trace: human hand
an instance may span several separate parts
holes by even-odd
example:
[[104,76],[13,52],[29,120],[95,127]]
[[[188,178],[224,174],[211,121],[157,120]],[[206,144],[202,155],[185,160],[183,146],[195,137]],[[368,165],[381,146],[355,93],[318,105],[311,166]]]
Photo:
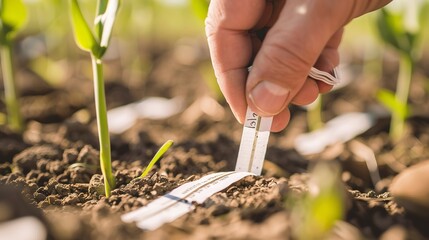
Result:
[[[318,94],[328,92],[332,86],[308,77],[311,66],[329,72],[339,64],[338,47],[340,43],[344,26],[354,18],[384,6],[392,0],[211,0],[208,16],[206,20],[206,32],[213,64],[218,83],[237,120],[243,123],[247,105],[260,116],[274,116],[271,131],[281,131],[287,126],[290,116],[288,104],[305,105],[311,103],[317,98]],[[269,29],[264,39],[260,39],[259,32]],[[248,73],[247,68],[252,64],[252,71]]]

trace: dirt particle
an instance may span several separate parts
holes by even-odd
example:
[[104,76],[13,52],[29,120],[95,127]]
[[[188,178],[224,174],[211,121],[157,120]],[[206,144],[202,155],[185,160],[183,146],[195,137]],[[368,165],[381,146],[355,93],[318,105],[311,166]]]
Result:
[[12,171],[12,170],[9,163],[5,162],[7,163],[4,163],[0,164],[0,175],[6,175],[11,173]]
[[211,214],[213,216],[218,216],[223,215],[230,212],[230,208],[222,204],[218,205],[216,205],[212,211]]
[[109,215],[110,211],[110,206],[103,201],[99,201],[94,207],[94,211],[97,213],[98,217],[101,217]]
[[64,197],[65,196],[69,195],[71,193],[70,188],[70,186],[66,184],[57,183],[59,184],[55,185],[55,190],[59,195]]
[[52,205],[61,205],[61,201],[58,197],[57,195],[49,195],[46,199],[49,204]]
[[68,165],[70,165],[76,162],[78,158],[79,152],[74,148],[69,148],[71,149],[66,149],[63,153],[63,162]]
[[99,174],[94,174],[89,182],[88,191],[88,192],[92,194],[103,195],[105,191],[103,176]]
[[38,202],[44,201],[46,199],[46,195],[42,194],[44,193],[35,192],[33,195],[35,201]]
[[37,178],[40,173],[40,171],[38,170],[31,170],[26,176],[26,180],[28,181],[33,179],[37,179]]
[[89,145],[85,145],[81,150],[79,153],[77,160],[77,162],[84,163],[91,165],[97,166],[99,162],[99,152]]
[[60,174],[65,171],[65,166],[60,162],[62,161],[49,161],[46,167],[49,172],[53,174]]
[[89,184],[87,183],[76,183],[78,184],[73,184],[70,186],[72,191],[75,192],[87,192],[88,190]]
[[60,183],[69,183],[70,181],[70,174],[67,170],[66,172],[59,174],[56,178],[56,180]]
[[41,171],[46,171],[49,160],[45,159],[41,159],[37,161],[36,166],[37,164],[37,169]]
[[54,194],[54,192],[56,185],[60,184],[55,180],[57,179],[52,179],[54,178],[50,179],[47,185],[46,186],[49,193]]
[[79,198],[77,193],[73,193],[67,196],[67,197],[63,199],[62,204],[65,205],[75,205],[80,202],[81,202]]
[[11,173],[8,177],[6,183],[11,183],[19,178],[21,178],[24,176],[19,172],[14,172],[16,173]]
[[46,185],[46,184],[49,180],[51,178],[49,174],[50,173],[41,173],[37,176],[36,181],[37,185],[41,186]]
[[26,149],[20,153],[16,155],[13,159],[13,163],[25,174],[32,170],[37,168],[37,164],[38,160],[42,159],[53,160],[60,159],[61,155],[60,156],[60,152],[57,148],[50,145],[43,145],[39,146],[34,146]]
[[87,183],[90,181],[91,177],[91,173],[90,173],[84,168],[72,168],[74,169],[69,169],[71,182],[74,183]]

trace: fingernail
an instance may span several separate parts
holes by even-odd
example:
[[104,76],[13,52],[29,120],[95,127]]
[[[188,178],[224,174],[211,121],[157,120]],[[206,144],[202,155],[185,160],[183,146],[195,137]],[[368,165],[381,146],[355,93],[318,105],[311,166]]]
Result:
[[249,95],[250,99],[257,108],[264,113],[268,115],[275,115],[282,111],[286,103],[289,94],[289,90],[281,86],[271,82],[267,81],[262,81],[255,86],[251,91]]

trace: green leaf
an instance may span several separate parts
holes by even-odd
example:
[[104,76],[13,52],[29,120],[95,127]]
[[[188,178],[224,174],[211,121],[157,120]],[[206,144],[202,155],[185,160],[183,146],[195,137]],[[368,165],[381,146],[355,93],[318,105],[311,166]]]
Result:
[[308,192],[302,197],[296,198],[297,201],[293,203],[291,213],[292,233],[296,239],[326,239],[329,233],[337,221],[341,220],[344,216],[344,212],[345,206],[344,201],[344,197],[345,190],[342,186],[340,175],[340,166],[334,162],[317,162],[311,173],[308,183]]
[[429,20],[428,16],[429,12],[429,1],[425,1],[422,6],[420,6],[418,21],[419,21],[420,29],[427,29],[427,25],[429,24]]
[[71,0],[71,18],[73,27],[73,31],[75,38],[77,44],[82,50],[94,53],[95,52],[99,52],[96,50],[99,50],[98,44],[93,35],[86,21],[85,20],[78,3],[77,0]]
[[1,25],[0,23],[1,29],[3,36],[1,37],[11,40],[16,31],[21,28],[24,24],[27,18],[27,11],[25,6],[22,0],[0,0],[0,15]]
[[418,44],[417,42],[422,34],[422,30],[427,20],[428,6],[428,2],[423,2],[418,3],[413,1],[408,4],[404,4],[394,9],[384,8],[379,11],[377,22],[377,26],[382,40],[389,44],[398,50],[410,56],[414,56]]
[[174,143],[172,140],[168,140],[168,141],[164,143],[152,159],[144,171],[139,178],[144,178],[150,171],[158,160],[162,158],[162,157],[167,151]]
[[404,18],[399,14],[395,14],[390,12],[385,9],[381,9],[377,19],[377,26],[381,37],[383,41],[389,44],[398,50],[408,50],[410,46],[403,46],[406,45],[410,45],[405,42],[403,37],[404,31],[402,23]]
[[191,7],[195,15],[200,18],[204,20],[207,16],[209,4],[210,3],[206,0],[190,0]]
[[386,89],[381,89],[377,92],[376,96],[377,100],[392,112],[396,114],[401,117],[401,119],[405,120],[408,116],[410,111],[408,105],[402,103],[395,97],[395,93],[392,92]]

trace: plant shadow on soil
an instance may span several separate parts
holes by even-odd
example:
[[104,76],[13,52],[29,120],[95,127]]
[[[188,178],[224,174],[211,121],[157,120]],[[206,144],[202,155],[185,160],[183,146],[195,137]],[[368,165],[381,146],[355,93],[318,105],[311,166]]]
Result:
[[[219,171],[229,171],[234,169],[242,127],[234,120],[227,106],[223,104],[225,118],[220,121],[214,120],[211,116],[197,112],[201,116],[190,122],[181,114],[162,120],[139,120],[126,132],[111,136],[113,168],[118,185],[108,200],[100,193],[102,180],[98,166],[98,143],[95,124],[91,89],[87,82],[63,89],[55,89],[46,85],[31,72],[23,72],[34,86],[23,90],[22,110],[27,121],[27,128],[23,135],[12,133],[5,128],[0,129],[0,201],[13,210],[0,216],[0,222],[24,216],[35,216],[47,226],[49,239],[291,239],[290,211],[285,204],[287,197],[307,191],[308,167],[316,159],[323,158],[338,162],[345,168],[342,177],[347,190],[347,211],[343,224],[337,226],[344,239],[358,239],[356,233],[366,238],[388,237],[392,234],[404,234],[411,239],[429,239],[428,220],[420,219],[407,213],[393,201],[387,190],[391,180],[400,170],[429,157],[429,125],[427,119],[415,117],[408,120],[411,130],[403,141],[396,148],[404,151],[393,151],[393,146],[387,138],[387,121],[382,120],[372,129],[359,137],[360,141],[371,147],[379,159],[381,177],[380,186],[373,187],[364,168],[353,165],[355,158],[347,143],[309,158],[301,156],[290,145],[290,140],[296,133],[307,131],[302,124],[305,112],[293,108],[292,131],[272,135],[266,157],[270,165],[264,169],[262,176],[249,176],[237,182],[211,197],[192,212],[153,231],[142,231],[133,224],[121,222],[120,215],[146,205],[151,201],[184,183],[195,180],[208,173]],[[155,69],[143,86],[144,90],[131,87],[116,81],[107,82],[106,88],[109,108],[129,103],[139,99],[138,91],[172,97],[178,94],[185,96],[188,105],[209,91],[194,68],[180,65],[172,60],[168,63],[163,63]],[[162,143],[169,138],[177,142],[146,179],[136,179]],[[166,73],[159,71],[167,64],[172,72]],[[90,117],[86,119],[80,117],[83,111]],[[393,158],[400,160],[395,164],[388,160]],[[177,76],[173,84],[171,76]],[[406,152],[413,147],[413,153]],[[189,84],[178,84],[185,81]]]

